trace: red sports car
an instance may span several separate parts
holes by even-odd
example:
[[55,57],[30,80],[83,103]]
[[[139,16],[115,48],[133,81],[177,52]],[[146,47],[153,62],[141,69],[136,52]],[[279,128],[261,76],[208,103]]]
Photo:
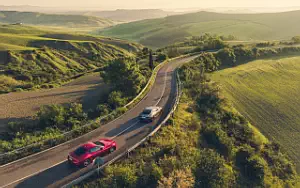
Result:
[[112,140],[106,139],[100,139],[100,140],[93,142],[89,142],[85,144],[84,144],[68,155],[68,161],[72,164],[76,165],[77,166],[83,166],[85,167],[92,163],[95,158],[98,157],[102,157],[109,153],[110,153],[114,152],[117,148],[116,142]]

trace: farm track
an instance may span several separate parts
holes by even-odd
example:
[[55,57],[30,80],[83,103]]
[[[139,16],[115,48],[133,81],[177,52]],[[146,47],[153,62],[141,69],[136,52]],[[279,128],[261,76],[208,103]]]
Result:
[[73,102],[82,102],[85,110],[89,109],[95,105],[95,101],[99,100],[100,96],[107,91],[108,91],[108,87],[104,84],[99,75],[99,73],[94,73],[79,78],[61,87],[52,89],[33,91],[24,92],[16,93],[12,93],[0,95],[0,132],[4,131],[10,121],[19,121],[34,116],[41,106],[45,105],[54,104],[63,104]]

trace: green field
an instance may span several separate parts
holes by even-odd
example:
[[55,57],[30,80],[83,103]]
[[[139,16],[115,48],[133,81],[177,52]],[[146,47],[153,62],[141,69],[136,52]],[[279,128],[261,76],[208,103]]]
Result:
[[284,149],[295,162],[299,171],[300,167],[300,94],[300,56],[294,57],[285,57],[262,60],[258,60],[232,68],[225,69],[217,72],[212,75],[212,79],[220,82],[224,91],[225,97],[231,101],[238,111],[242,113],[251,123],[262,131],[264,135],[282,145]]
[[298,24],[300,20],[300,11],[294,11],[294,12],[263,14],[225,14],[205,12],[192,13],[183,15],[170,16],[165,18],[146,20],[118,25],[111,28],[108,28],[101,32],[101,34],[137,41],[152,47],[160,47],[168,45],[181,40],[188,36],[199,36],[208,33],[222,35],[235,35],[240,40],[276,40],[289,39],[294,36],[300,35],[300,25]]

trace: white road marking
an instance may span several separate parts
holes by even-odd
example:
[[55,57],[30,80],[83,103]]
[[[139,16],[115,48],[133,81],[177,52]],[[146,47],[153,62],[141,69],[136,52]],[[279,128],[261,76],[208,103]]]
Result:
[[134,126],[140,122],[138,121],[136,121],[136,122],[128,127],[124,130],[119,133],[115,136],[111,138],[112,140],[119,136]]
[[164,81],[164,85],[162,93],[160,99],[158,101],[155,105],[156,106],[159,104],[162,99],[166,89],[167,79],[167,74],[169,69],[167,69],[165,73]]

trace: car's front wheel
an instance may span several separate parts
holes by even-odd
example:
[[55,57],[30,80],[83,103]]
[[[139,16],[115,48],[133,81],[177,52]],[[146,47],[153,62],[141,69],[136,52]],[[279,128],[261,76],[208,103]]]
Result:
[[84,167],[86,167],[91,164],[91,160],[90,159],[86,159],[83,164]]
[[116,149],[116,147],[111,147],[109,151],[111,153],[113,153]]

